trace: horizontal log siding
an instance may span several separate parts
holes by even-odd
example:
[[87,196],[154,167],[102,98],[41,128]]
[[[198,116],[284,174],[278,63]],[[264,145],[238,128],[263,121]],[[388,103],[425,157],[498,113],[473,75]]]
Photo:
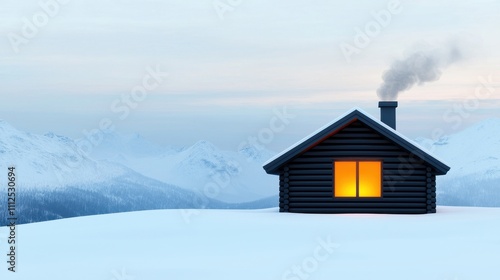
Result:
[[427,186],[427,194],[428,192],[427,199],[426,203],[427,205],[427,213],[436,213],[436,176],[433,172],[432,174],[432,169],[428,167],[427,170],[426,178]]
[[280,190],[279,194],[280,192],[279,198],[280,196],[279,203],[279,211],[282,212],[288,212],[289,210],[288,200],[289,196],[289,188],[288,190],[289,183],[288,185],[289,178],[288,169],[286,166],[283,171],[280,174],[279,178]]
[[[336,134],[289,162],[284,168],[280,176],[280,211],[307,213],[391,213],[412,214],[435,213],[436,203],[435,172],[416,156],[412,155],[357,120]],[[377,159],[383,161],[383,198],[334,198],[332,173],[333,163],[335,159]]]

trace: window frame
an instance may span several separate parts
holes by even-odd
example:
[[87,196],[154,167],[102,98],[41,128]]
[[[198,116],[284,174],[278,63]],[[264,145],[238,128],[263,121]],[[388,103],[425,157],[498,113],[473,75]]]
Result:
[[[345,200],[349,200],[349,199],[358,201],[363,200],[375,200],[384,198],[384,193],[383,189],[384,185],[384,177],[383,179],[384,171],[383,173],[384,167],[384,163],[383,159],[377,158],[334,158],[332,161],[332,197],[335,199]],[[366,196],[360,197],[359,194],[359,162],[380,162],[380,173],[381,171],[380,178],[381,178],[380,187],[381,188],[379,197],[364,197]],[[335,162],[352,162],[356,162],[356,197],[339,197],[335,196]]]

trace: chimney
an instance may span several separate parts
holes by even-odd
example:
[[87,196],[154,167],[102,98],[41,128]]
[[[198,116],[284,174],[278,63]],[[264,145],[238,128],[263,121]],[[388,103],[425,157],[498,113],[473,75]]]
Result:
[[379,103],[380,113],[380,117],[381,121],[395,130],[396,128],[396,108],[399,102],[395,101],[380,101]]

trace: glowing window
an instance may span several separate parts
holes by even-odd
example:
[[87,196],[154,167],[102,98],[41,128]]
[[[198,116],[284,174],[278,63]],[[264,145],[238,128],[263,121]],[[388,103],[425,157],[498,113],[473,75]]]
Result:
[[334,164],[334,197],[381,197],[382,191],[382,180],[381,161],[336,161]]

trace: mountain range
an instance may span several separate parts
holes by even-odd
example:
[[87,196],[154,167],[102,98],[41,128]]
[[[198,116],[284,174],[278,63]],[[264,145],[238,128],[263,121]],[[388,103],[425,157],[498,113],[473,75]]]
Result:
[[[262,170],[262,163],[274,155],[272,151],[249,146],[231,151],[224,151],[207,141],[202,140],[185,147],[160,146],[151,142],[137,134],[105,133],[100,142],[87,153],[82,151],[75,140],[52,133],[40,135],[18,130],[6,122],[0,120],[0,170],[5,170],[4,181],[9,166],[16,166],[17,199],[20,223],[24,223],[87,215],[139,210],[174,208],[255,208],[272,207],[277,205],[277,177],[268,175]],[[438,177],[438,204],[460,206],[500,206],[500,119],[487,119],[459,132],[436,140],[419,138],[415,141],[449,164],[451,169],[447,175]],[[1,221],[5,221],[6,211],[2,210],[0,214]],[[0,197],[1,201],[6,201],[6,192],[2,191]]]
[[[78,141],[52,133],[38,135],[18,130],[6,122],[0,120],[0,170],[5,170],[4,181],[7,175],[7,168],[13,165],[16,169],[16,191],[18,222],[25,223],[88,215],[140,210],[175,208],[256,208],[271,207],[277,205],[277,198],[274,194],[274,178],[267,176],[257,185],[249,184],[249,179],[258,173],[262,173],[260,165],[273,152],[262,150],[258,155],[249,153],[251,146],[235,152],[221,151],[207,141],[200,141],[189,147],[176,149],[168,147],[160,147],[135,134],[106,133],[101,143],[92,148],[90,153],[83,152],[78,145]],[[0,206],[0,225],[5,224],[7,210],[1,209],[7,205],[3,202]],[[6,192],[2,191],[0,195],[0,201],[7,201]]]

